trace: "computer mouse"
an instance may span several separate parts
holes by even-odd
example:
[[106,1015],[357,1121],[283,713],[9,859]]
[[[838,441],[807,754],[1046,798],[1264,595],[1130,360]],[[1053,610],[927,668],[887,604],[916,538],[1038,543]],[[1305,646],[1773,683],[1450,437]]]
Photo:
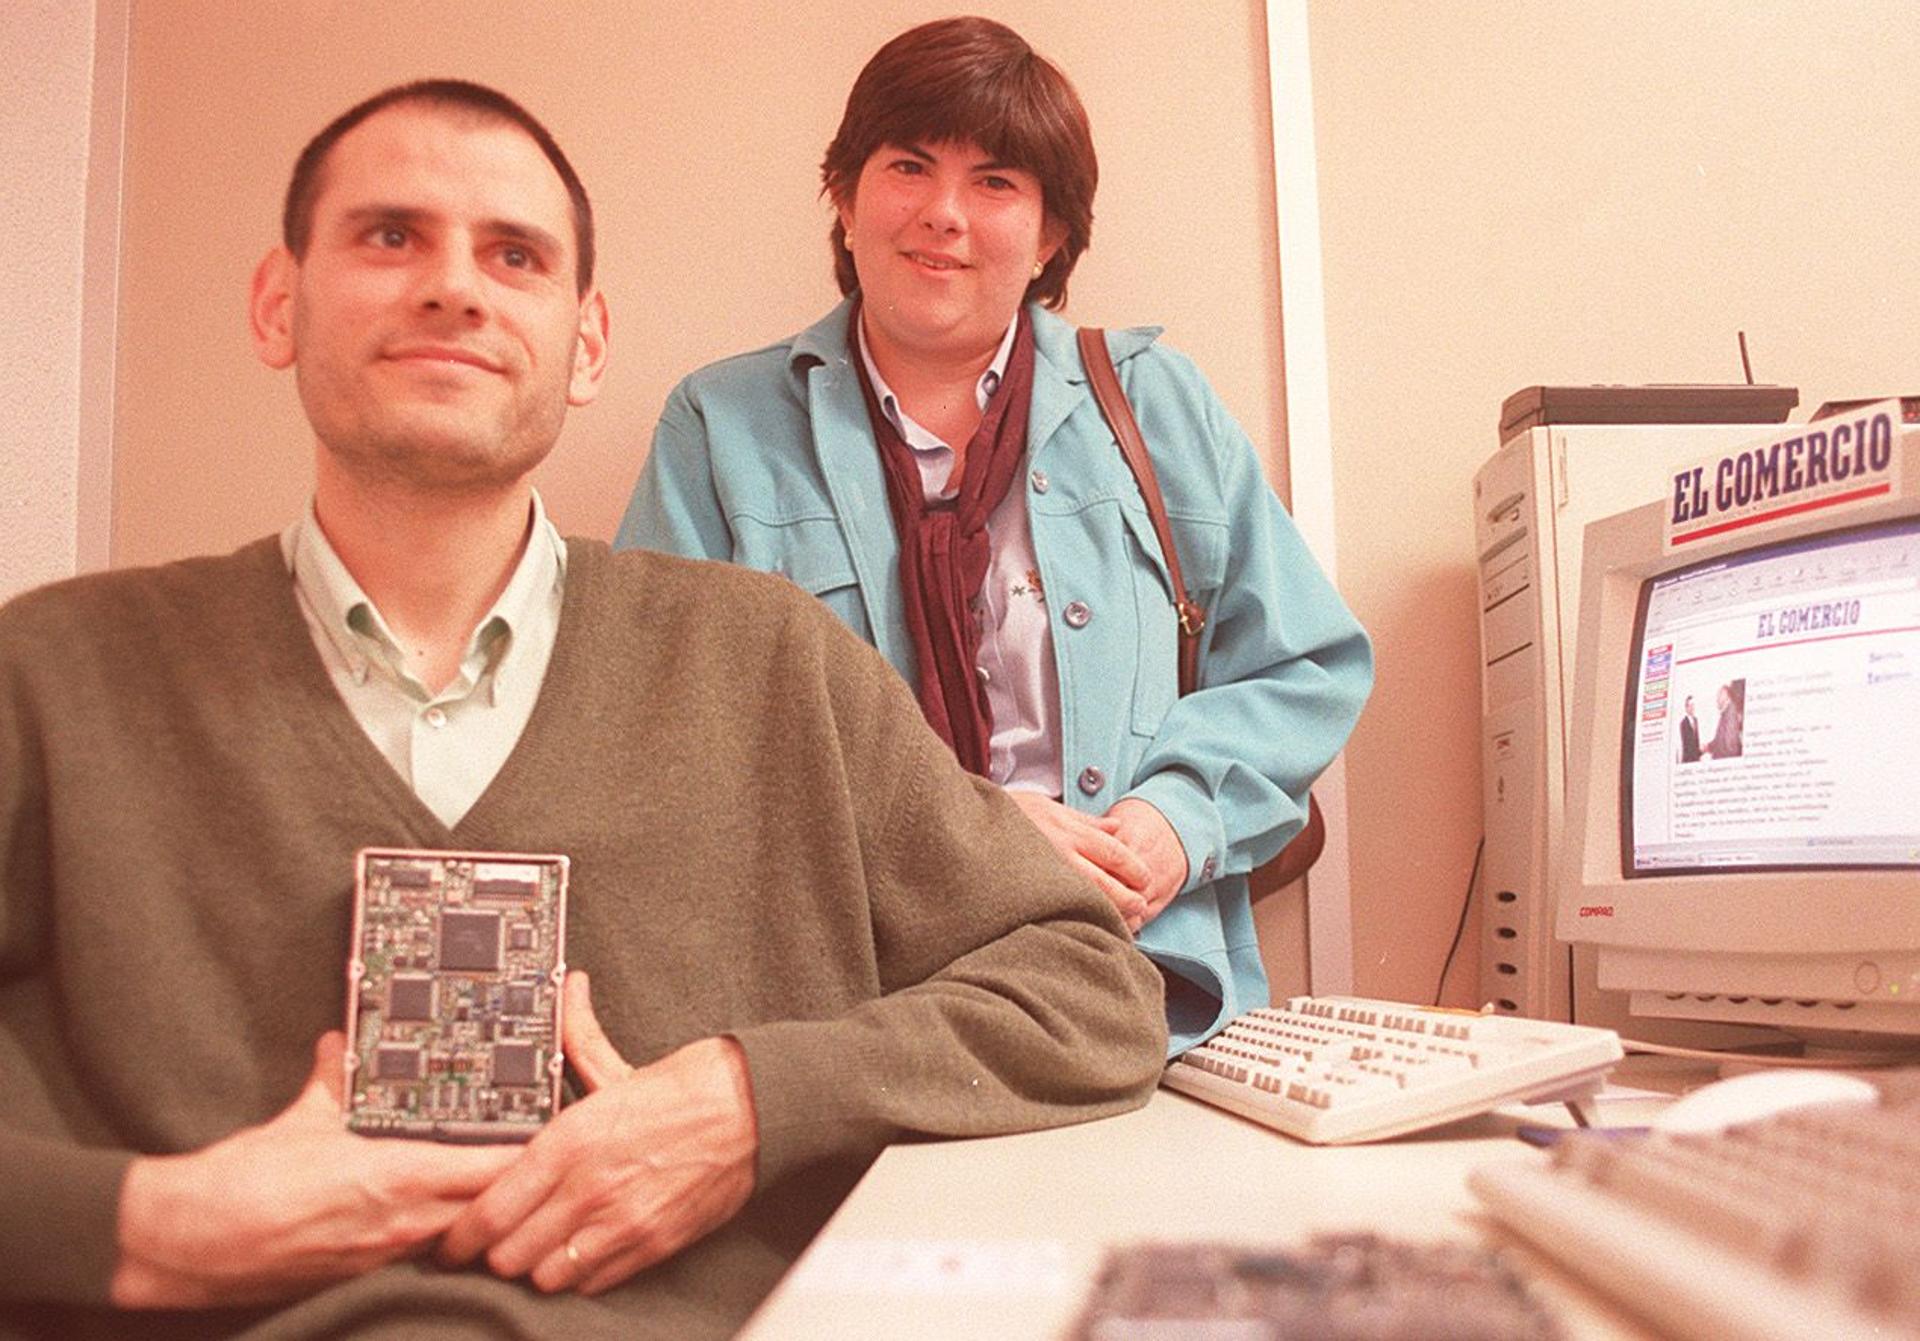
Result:
[[1652,1120],[1653,1129],[1672,1132],[1714,1132],[1791,1110],[1832,1103],[1871,1103],[1879,1098],[1878,1088],[1862,1077],[1831,1070],[1787,1068],[1774,1068],[1753,1071],[1717,1081],[1681,1096]]

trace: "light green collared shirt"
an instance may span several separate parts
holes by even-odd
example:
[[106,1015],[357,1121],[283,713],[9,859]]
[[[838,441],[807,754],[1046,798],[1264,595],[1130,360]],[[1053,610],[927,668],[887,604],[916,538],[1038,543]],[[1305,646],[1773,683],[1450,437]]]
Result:
[[436,695],[406,669],[404,654],[378,610],[347,569],[318,525],[311,501],[303,517],[282,533],[281,546],[309,632],[336,688],[363,730],[423,802],[448,826],[456,824],[489,785],[519,739],[537,699],[557,633],[565,579],[566,547],[534,492],[526,545],[503,592],[472,634],[457,676]]

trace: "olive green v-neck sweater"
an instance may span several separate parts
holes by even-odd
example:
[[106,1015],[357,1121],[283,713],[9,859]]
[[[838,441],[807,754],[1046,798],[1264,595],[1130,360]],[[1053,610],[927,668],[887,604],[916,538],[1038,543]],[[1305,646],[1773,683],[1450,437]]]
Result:
[[[958,770],[886,663],[793,586],[747,570],[571,541],[562,625],[539,700],[519,743],[481,799],[449,830],[389,768],[333,691],[301,619],[274,540],[226,556],[83,578],[24,595],[0,611],[0,1335],[256,1337],[443,1336],[692,1337],[727,1335],[741,1323],[885,1143],[909,1135],[972,1136],[1085,1120],[1142,1103],[1156,1078],[1165,1046],[1157,977],[1098,893],[1067,870],[1004,797]],[[132,1155],[194,1149],[279,1111],[301,1087],[316,1035],[343,1022],[354,851],[368,845],[570,853],[569,960],[593,973],[596,1012],[625,1057],[638,1065],[715,1032],[739,1038],[750,1066],[762,1141],[755,1196],[733,1221],[676,1258],[595,1299],[548,1297],[484,1274],[401,1263],[280,1308],[156,1316],[105,1310],[119,1181]]]

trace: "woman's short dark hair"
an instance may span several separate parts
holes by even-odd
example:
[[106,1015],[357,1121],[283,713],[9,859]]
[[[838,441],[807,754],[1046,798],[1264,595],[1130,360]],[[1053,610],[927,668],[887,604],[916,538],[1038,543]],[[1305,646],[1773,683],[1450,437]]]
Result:
[[[1045,212],[1065,228],[1066,237],[1039,277],[1028,286],[1026,298],[1056,309],[1065,304],[1068,276],[1090,242],[1098,167],[1086,112],[1067,77],[1006,25],[980,17],[959,17],[922,24],[890,40],[867,62],[850,92],[842,120],[822,163],[823,190],[837,206],[852,200],[863,165],[882,146],[970,142],[999,162],[1033,173],[1042,187]],[[842,223],[836,218],[831,234],[836,279],[844,295],[859,285]]]
[[324,181],[325,163],[336,141],[371,116],[392,106],[415,104],[459,110],[465,114],[516,126],[531,137],[560,177],[569,197],[577,257],[576,289],[583,296],[591,285],[595,256],[592,208],[582,181],[548,130],[517,102],[494,89],[468,81],[442,78],[422,80],[390,88],[361,101],[334,119],[307,143],[295,164],[284,200],[282,223],[284,245],[296,259],[303,259],[310,239],[315,205]]

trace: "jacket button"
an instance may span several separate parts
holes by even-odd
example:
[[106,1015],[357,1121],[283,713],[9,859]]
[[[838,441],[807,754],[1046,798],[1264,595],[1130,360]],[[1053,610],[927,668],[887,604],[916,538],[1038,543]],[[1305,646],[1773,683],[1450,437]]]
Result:
[[1096,766],[1089,766],[1083,769],[1078,778],[1078,786],[1083,793],[1091,796],[1099,792],[1104,785],[1106,779],[1103,771]]
[[1216,869],[1215,859],[1209,856],[1203,863],[1200,874],[1201,881],[1205,882],[1213,880]]
[[1035,470],[1030,475],[1031,487],[1035,493],[1044,494],[1048,491],[1050,484],[1048,477],[1043,471]]
[[1071,602],[1064,608],[1063,617],[1069,626],[1076,629],[1086,626],[1092,618],[1091,608],[1083,601],[1076,600]]

